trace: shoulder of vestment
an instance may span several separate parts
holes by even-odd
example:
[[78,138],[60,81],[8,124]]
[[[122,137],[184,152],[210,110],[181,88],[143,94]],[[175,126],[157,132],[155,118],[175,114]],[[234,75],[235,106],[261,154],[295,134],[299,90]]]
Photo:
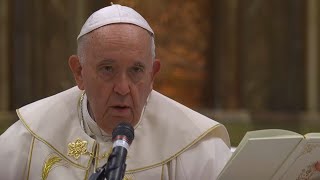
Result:
[[[95,142],[95,140],[89,137],[83,130],[80,124],[79,113],[79,104],[82,91],[75,87],[74,87],[52,96],[40,100],[27,105],[17,110],[17,113],[20,119],[31,134],[38,140],[51,149],[51,151],[55,153],[66,161],[84,169],[88,168],[88,162],[90,159],[90,153],[92,153]],[[83,153],[83,155],[79,156],[79,153]]]
[[128,169],[133,172],[136,171],[140,171],[167,163],[174,158],[175,158],[187,150],[205,137],[214,137],[221,138],[229,147],[229,136],[224,126],[221,124],[165,96],[153,90],[150,95],[141,120],[139,125],[135,130],[135,138],[130,148],[128,159]]

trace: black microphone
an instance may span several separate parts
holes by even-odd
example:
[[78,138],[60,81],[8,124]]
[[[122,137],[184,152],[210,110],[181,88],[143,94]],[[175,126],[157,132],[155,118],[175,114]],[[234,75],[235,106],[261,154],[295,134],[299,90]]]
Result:
[[105,178],[108,180],[122,180],[124,177],[125,172],[126,168],[126,162],[125,164],[128,149],[132,142],[134,138],[134,130],[132,126],[130,124],[126,123],[121,123],[113,130],[112,134],[113,148],[112,152],[108,158],[107,162],[103,167],[99,168],[97,172],[91,175],[90,180],[104,180]]

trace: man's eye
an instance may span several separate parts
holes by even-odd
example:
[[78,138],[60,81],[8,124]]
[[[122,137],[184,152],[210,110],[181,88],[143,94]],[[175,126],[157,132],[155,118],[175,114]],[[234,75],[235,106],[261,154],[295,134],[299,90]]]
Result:
[[136,73],[140,72],[144,72],[144,68],[139,66],[136,66],[131,69]]
[[111,66],[104,66],[103,69],[105,72],[112,72],[113,71],[113,67]]

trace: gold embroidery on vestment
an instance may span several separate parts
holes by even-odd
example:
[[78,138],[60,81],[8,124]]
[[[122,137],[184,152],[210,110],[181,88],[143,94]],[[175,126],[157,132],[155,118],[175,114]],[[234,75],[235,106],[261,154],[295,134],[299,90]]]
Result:
[[131,174],[126,174],[123,179],[124,180],[133,180],[133,175]]
[[63,159],[57,156],[52,156],[54,157],[50,157],[45,163],[42,169],[42,180],[46,180],[50,171],[53,167],[53,165],[61,161]]
[[26,128],[32,135],[34,137],[41,142],[42,142],[50,148],[54,150],[55,152],[56,153],[64,160],[68,162],[74,166],[83,170],[87,170],[91,167],[87,166],[89,167],[82,166],[81,164],[78,164],[72,161],[68,158],[62,153],[55,148],[55,147],[45,140],[38,135],[34,132],[31,129],[22,116],[19,111],[19,109],[16,110],[16,111],[19,118]]
[[73,157],[72,156],[76,159],[79,159],[80,156],[87,153],[87,143],[88,145],[87,141],[82,141],[82,140],[78,138],[75,142],[72,142],[68,144],[68,156],[69,156]]

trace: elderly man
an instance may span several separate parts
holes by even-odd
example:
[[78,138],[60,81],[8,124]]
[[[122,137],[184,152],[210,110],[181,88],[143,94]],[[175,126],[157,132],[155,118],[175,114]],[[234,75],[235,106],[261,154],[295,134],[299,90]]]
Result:
[[1,147],[0,152],[0,173],[1,179],[11,180],[30,179],[34,180],[41,179],[88,179],[92,173],[105,164],[112,149],[111,134],[113,129],[121,122],[131,123],[135,130],[135,138],[129,150],[126,162],[127,166],[124,179],[153,180],[215,179],[231,155],[229,147],[229,137],[224,126],[152,90],[154,79],[160,68],[160,62],[155,57],[154,32],[142,16],[132,9],[124,6],[112,5],[99,10],[91,15],[83,26],[78,37],[78,53],[69,57],[69,65],[78,86],[28,105],[17,110],[20,120],[10,127],[0,138]]

